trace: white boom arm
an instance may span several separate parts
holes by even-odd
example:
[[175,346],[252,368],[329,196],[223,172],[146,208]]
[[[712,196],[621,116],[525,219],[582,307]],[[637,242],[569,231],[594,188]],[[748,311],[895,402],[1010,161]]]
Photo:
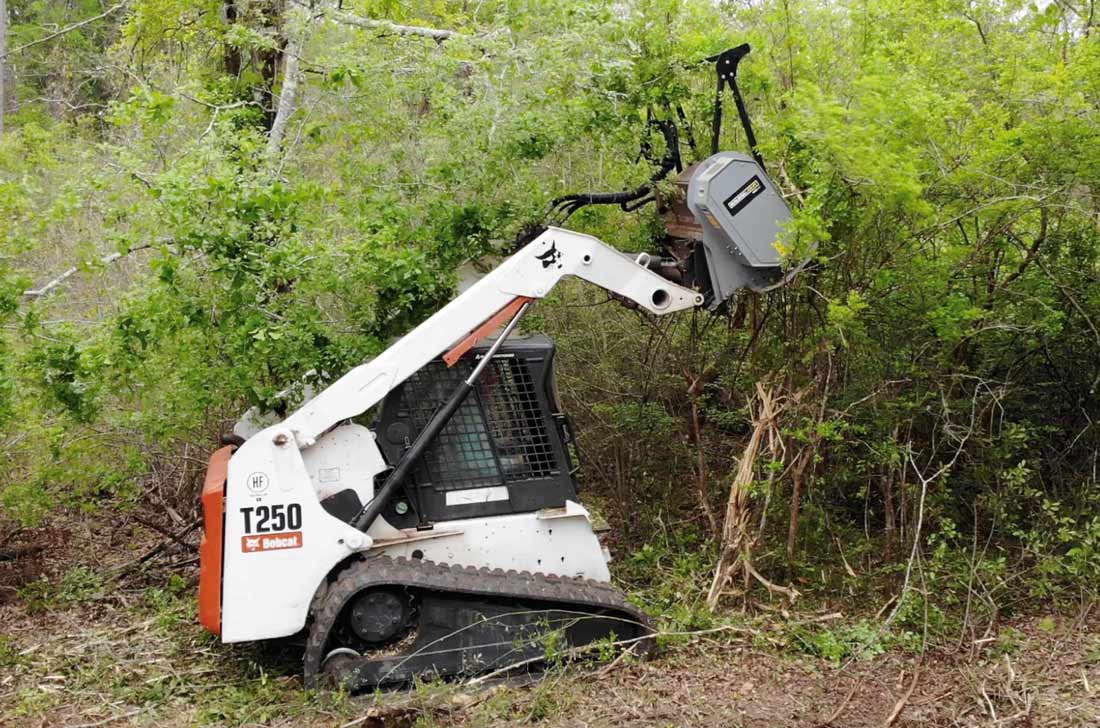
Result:
[[653,313],[662,314],[691,308],[702,303],[703,295],[670,282],[593,237],[551,227],[370,362],[354,368],[285,420],[283,427],[290,430],[300,448],[308,447],[334,424],[362,413],[381,400],[384,396],[518,296],[542,299],[564,276],[573,275],[633,301]]

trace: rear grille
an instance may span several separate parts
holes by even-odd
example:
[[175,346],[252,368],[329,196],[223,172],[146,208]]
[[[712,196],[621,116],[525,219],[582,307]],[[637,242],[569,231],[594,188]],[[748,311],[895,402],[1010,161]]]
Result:
[[[551,477],[561,472],[527,361],[511,356],[497,356],[482,373],[476,388],[459,408],[422,459],[417,472],[418,483],[431,485],[438,490],[458,490],[498,485]],[[471,372],[473,364],[465,359],[449,369],[438,360],[411,376],[403,385],[397,416],[409,422],[414,433],[421,431],[436,410]]]

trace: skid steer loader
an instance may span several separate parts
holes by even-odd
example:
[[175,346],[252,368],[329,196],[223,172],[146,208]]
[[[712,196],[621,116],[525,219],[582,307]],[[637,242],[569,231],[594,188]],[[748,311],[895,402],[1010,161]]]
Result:
[[[554,384],[554,343],[542,336],[512,336],[523,314],[566,276],[581,278],[656,316],[703,306],[719,309],[739,288],[765,289],[783,276],[774,241],[791,213],[757,157],[723,151],[682,172],[678,259],[660,255],[625,256],[595,238],[551,226],[374,359],[353,369],[280,422],[238,424],[235,441],[211,455],[203,491],[204,531],[200,548],[199,616],[202,625],[228,643],[298,636],[304,639],[304,676],[308,686],[327,676],[351,690],[411,681],[415,677],[485,674],[538,663],[552,646],[569,648],[598,642],[646,651],[651,640],[646,617],[610,584],[607,558],[578,495],[569,445],[575,435],[558,402]],[[570,211],[586,204],[638,202],[651,193],[648,189],[565,200]],[[735,81],[736,62],[748,51],[744,45],[715,58],[720,88]],[[370,409],[377,413],[371,428],[354,421]],[[720,102],[716,107],[715,140],[720,123]]]

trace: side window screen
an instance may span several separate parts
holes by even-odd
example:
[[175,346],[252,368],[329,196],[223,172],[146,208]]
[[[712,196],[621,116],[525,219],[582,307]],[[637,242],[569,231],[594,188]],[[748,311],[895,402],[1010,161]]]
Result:
[[[431,484],[436,490],[458,490],[498,485],[554,476],[561,473],[527,361],[511,356],[495,358],[482,374],[477,387],[467,398],[424,456],[417,470],[417,481],[423,485]],[[473,364],[464,360],[451,369],[436,361],[410,377],[403,385],[397,416],[410,424],[413,436],[422,429],[436,410],[471,372]]]
[[507,482],[552,476],[558,472],[553,447],[548,435],[533,381],[526,362],[516,359],[499,358],[482,375],[479,391],[489,417],[491,431]]

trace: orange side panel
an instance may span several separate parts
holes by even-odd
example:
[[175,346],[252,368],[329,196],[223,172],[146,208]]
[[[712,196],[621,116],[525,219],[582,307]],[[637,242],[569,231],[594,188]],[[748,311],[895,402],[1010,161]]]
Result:
[[524,304],[533,300],[532,298],[519,296],[507,304],[468,335],[452,349],[444,355],[443,359],[448,367],[452,366],[481,339],[493,332],[493,331],[513,318]]
[[234,447],[226,446],[214,452],[210,457],[201,498],[203,510],[203,532],[199,549],[200,567],[199,590],[199,621],[208,631],[220,636],[221,630],[221,603],[223,560],[224,501],[228,464]]

